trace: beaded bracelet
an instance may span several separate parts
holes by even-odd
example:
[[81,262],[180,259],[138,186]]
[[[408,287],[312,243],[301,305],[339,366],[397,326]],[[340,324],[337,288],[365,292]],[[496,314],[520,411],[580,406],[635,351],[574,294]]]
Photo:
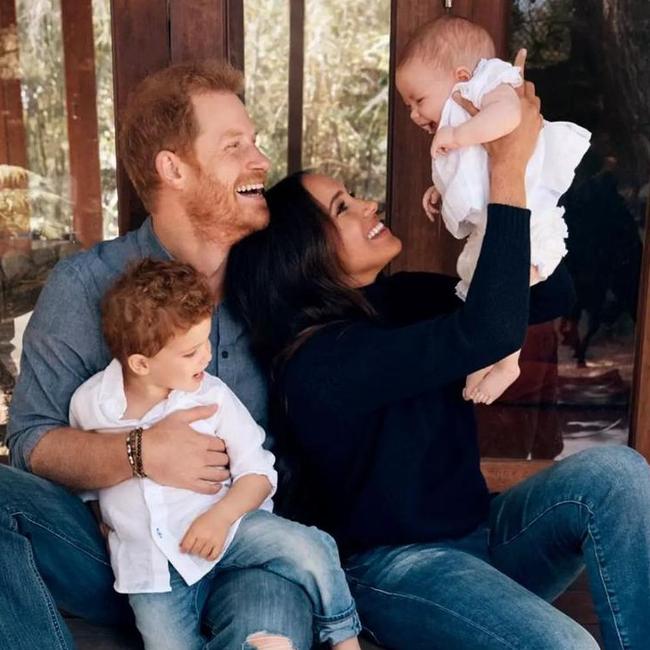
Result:
[[146,474],[143,469],[142,452],[142,439],[143,427],[138,427],[127,433],[126,443],[127,457],[132,470],[133,476],[139,478],[145,478]]

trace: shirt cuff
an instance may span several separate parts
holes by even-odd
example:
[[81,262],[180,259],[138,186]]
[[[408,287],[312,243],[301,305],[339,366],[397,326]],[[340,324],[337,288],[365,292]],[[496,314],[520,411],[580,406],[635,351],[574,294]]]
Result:
[[31,472],[31,454],[38,443],[48,431],[63,426],[60,424],[48,424],[32,427],[24,432],[15,434],[7,439],[7,443],[9,447],[9,459],[12,466],[18,469]]

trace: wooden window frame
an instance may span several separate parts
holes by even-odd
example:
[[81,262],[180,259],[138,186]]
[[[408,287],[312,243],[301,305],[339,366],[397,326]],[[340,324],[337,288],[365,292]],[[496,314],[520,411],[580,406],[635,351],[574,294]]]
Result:
[[[140,79],[155,70],[177,61],[215,56],[226,58],[243,70],[243,0],[112,0],[115,95],[117,124],[129,92]],[[426,172],[430,161],[427,144],[410,120],[397,95],[394,82],[396,56],[413,29],[423,22],[444,13],[443,3],[420,0],[392,0],[389,109],[388,174],[387,199],[392,229],[405,242],[405,250],[391,270],[414,269],[453,273],[459,246],[439,224],[430,224],[420,217],[420,198],[430,181]],[[635,375],[631,408],[630,444],[650,460],[650,303],[648,296],[650,277],[650,228],[647,228],[636,335]],[[502,56],[506,50],[511,0],[453,0],[453,12],[478,22],[490,31]],[[488,458],[483,461],[484,472],[493,489],[503,489],[549,465],[552,461],[534,461]],[[118,189],[121,232],[137,226],[146,214],[120,164],[118,150]],[[294,31],[304,19],[304,0],[299,0],[300,5],[292,11]],[[294,86],[295,106],[294,125],[302,122],[298,90]],[[298,163],[299,147],[290,149],[290,170]],[[302,49],[302,44],[294,38],[294,49]],[[293,78],[298,81],[301,77],[296,67]]]
[[[456,258],[461,245],[449,235],[439,222],[431,224],[421,217],[421,196],[431,182],[427,170],[431,164],[427,142],[411,122],[395,88],[394,82],[396,57],[412,31],[419,25],[445,13],[443,2],[426,2],[422,0],[392,0],[391,23],[391,61],[390,66],[388,167],[389,171],[388,212],[391,216],[391,229],[405,242],[404,251],[391,270],[427,270],[454,275]],[[635,368],[631,405],[630,444],[650,461],[650,303],[648,299],[650,278],[650,203],[649,203],[639,299],[635,349]],[[453,14],[469,18],[485,27],[494,38],[500,56],[506,55],[511,0],[453,0]],[[483,458],[481,467],[492,490],[502,490],[549,466],[554,461],[492,458]]]

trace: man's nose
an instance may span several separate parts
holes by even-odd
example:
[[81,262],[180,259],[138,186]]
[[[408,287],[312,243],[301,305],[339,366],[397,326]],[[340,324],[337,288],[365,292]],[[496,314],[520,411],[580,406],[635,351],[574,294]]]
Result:
[[259,170],[266,172],[270,169],[271,164],[269,158],[255,145],[253,157],[250,162],[250,166],[254,169]]

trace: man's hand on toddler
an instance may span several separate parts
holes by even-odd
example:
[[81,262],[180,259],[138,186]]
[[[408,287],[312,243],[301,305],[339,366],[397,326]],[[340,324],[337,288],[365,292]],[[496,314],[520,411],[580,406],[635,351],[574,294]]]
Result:
[[428,219],[433,223],[438,215],[439,216],[441,209],[440,201],[441,195],[437,190],[433,184],[432,186],[427,189],[422,198],[422,205]]
[[195,519],[188,529],[180,545],[181,552],[197,555],[212,562],[218,558],[224,546],[227,535],[232,524],[229,518],[217,504]]
[[460,146],[457,141],[454,128],[449,126],[445,126],[438,128],[432,141],[430,153],[432,158],[436,157],[438,155],[444,155]]

